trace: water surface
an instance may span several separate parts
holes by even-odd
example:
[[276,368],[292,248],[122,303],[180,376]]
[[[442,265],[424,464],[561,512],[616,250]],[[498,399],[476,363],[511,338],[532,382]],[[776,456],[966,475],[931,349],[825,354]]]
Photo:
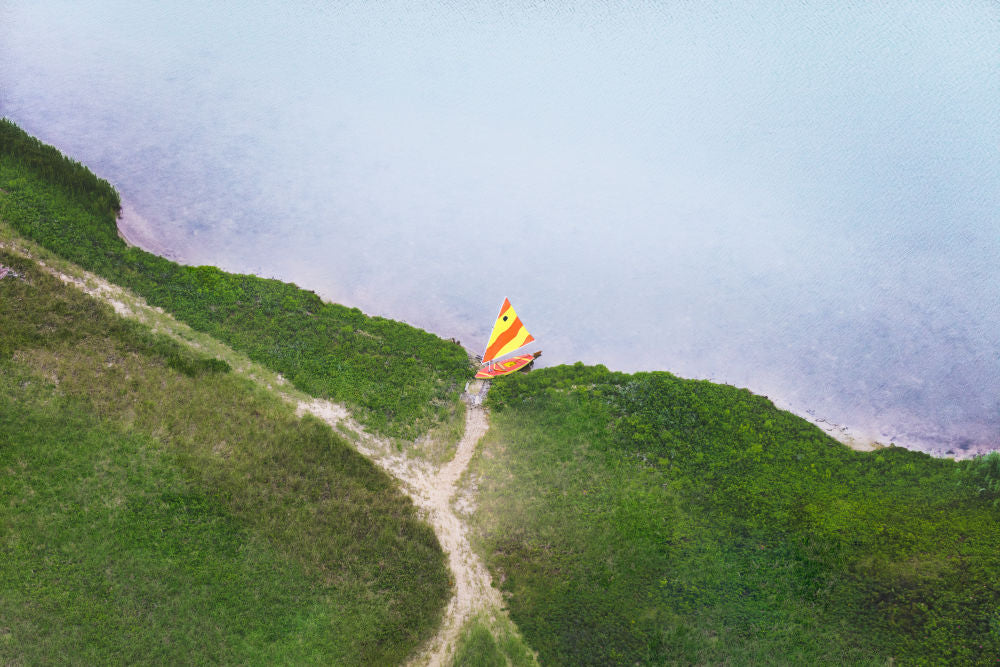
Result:
[[125,229],[146,246],[179,260],[290,280],[337,301],[457,338],[479,353],[502,297],[510,297],[552,364],[581,360],[623,370],[660,369],[747,387],[795,410],[848,427],[853,435],[940,453],[1000,448],[1000,11],[990,2],[900,3],[891,6],[754,3],[691,4],[664,2],[629,8],[601,3],[278,3],[65,2],[8,0],[0,5],[0,112],[114,182],[130,207]]

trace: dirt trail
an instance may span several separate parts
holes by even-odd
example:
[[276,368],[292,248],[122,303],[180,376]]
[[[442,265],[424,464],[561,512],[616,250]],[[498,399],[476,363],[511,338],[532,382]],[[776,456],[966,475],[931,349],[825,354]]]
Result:
[[486,567],[472,549],[468,537],[468,526],[451,506],[457,484],[468,466],[477,444],[488,429],[487,415],[481,404],[489,385],[474,380],[463,397],[467,405],[465,431],[452,460],[438,468],[428,462],[396,451],[390,442],[375,437],[354,421],[345,407],[324,399],[310,398],[288,386],[281,376],[262,368],[210,337],[195,332],[160,309],[150,306],[140,297],[91,273],[57,260],[58,268],[33,257],[31,251],[14,243],[0,243],[0,247],[35,260],[41,269],[92,296],[110,304],[119,315],[139,320],[182,343],[224,356],[233,369],[295,405],[298,414],[311,413],[336,429],[344,427],[355,435],[355,448],[402,482],[403,488],[433,528],[447,556],[455,588],[437,635],[427,642],[409,664],[415,667],[447,665],[464,623],[479,611],[491,616],[506,615],[499,592],[493,587]]
[[477,394],[464,396],[467,405],[465,430],[453,459],[437,470],[428,462],[392,452],[389,445],[360,430],[338,406],[319,400],[299,403],[299,411],[314,414],[334,426],[342,424],[359,434],[358,449],[402,482],[407,493],[425,514],[446,553],[454,580],[455,590],[438,633],[409,664],[437,666],[446,664],[453,651],[464,623],[479,611],[490,615],[503,614],[502,600],[497,590],[492,587],[490,576],[485,566],[472,549],[468,537],[468,527],[453,509],[451,503],[457,484],[474,454],[476,445],[489,428],[486,413],[475,398],[481,394],[481,385],[475,384],[469,388]]

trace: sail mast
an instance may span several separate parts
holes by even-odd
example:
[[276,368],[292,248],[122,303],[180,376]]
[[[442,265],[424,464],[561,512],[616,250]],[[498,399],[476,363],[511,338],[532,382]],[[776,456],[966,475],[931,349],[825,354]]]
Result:
[[[489,347],[490,341],[493,337],[493,332],[495,332],[498,321],[499,322],[505,306],[509,304],[509,298],[505,297],[504,301],[499,308],[495,321],[494,327],[489,339],[487,341],[482,357],[483,363],[487,363],[487,354]],[[492,363],[490,363],[490,367],[492,368]],[[492,358],[488,361],[492,362]]]
[[505,298],[490,335],[482,360],[484,364],[491,363],[498,358],[515,351],[534,340],[533,336],[527,331],[507,297]]

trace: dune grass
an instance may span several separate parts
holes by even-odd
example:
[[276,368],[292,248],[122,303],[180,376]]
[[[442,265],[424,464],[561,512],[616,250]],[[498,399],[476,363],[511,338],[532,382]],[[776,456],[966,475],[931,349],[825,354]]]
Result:
[[315,293],[281,281],[228,273],[211,266],[185,266],[128,246],[117,235],[118,196],[114,189],[87,169],[26,134],[9,120],[0,119],[0,218],[19,233],[84,268],[137,293],[154,306],[160,306],[195,329],[210,334],[259,363],[283,375],[302,391],[348,404],[357,420],[377,433],[412,440],[454,415],[461,389],[472,374],[467,353],[460,346],[400,322],[364,315],[360,310],[323,302]]
[[544,664],[886,664],[891,658],[902,664],[993,664],[1000,651],[1000,524],[990,487],[994,459],[956,463],[893,447],[870,453],[855,452],[827,437],[817,428],[745,390],[658,373],[623,374],[579,365],[544,369],[496,381],[490,393],[491,427],[469,472],[481,495],[475,522],[478,543],[494,577],[509,598],[511,616]]
[[456,667],[537,667],[538,663],[534,656],[509,619],[505,617],[489,617],[483,613],[468,620],[462,630],[454,652],[452,664]]
[[435,537],[394,482],[315,418],[297,419],[291,407],[230,372],[228,364],[199,354],[134,322],[118,318],[109,307],[41,272],[33,262],[0,250],[0,262],[19,274],[0,280],[0,507],[0,663],[29,664],[74,661],[83,664],[132,662],[385,664],[401,661],[435,630],[450,592],[446,561]]
[[466,405],[460,401],[443,414],[440,422],[426,434],[417,439],[409,449],[409,454],[426,460],[437,466],[443,465],[452,459],[457,451],[457,447],[465,431]]

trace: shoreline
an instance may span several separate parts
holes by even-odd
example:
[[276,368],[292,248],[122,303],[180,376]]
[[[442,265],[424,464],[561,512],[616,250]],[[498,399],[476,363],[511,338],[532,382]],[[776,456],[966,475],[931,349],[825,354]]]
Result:
[[[894,446],[924,453],[936,458],[948,458],[954,460],[964,460],[992,452],[985,444],[964,449],[960,446],[941,447],[930,449],[906,446],[895,441],[883,442],[884,436],[876,437],[872,432],[850,427],[817,414],[815,410],[798,406],[789,401],[766,394],[759,394],[772,401],[776,407],[791,413],[818,427],[829,436],[855,451],[870,452]],[[150,221],[138,212],[131,202],[122,198],[120,212],[116,222],[117,234],[127,245],[165,258],[183,264],[178,254],[165,244],[157,241]],[[397,321],[409,324],[404,320]]]
[[140,214],[130,202],[124,198],[120,197],[120,211],[116,221],[116,229],[118,237],[123,240],[128,247],[135,248],[157,255],[178,263],[183,263],[177,253],[167,246],[156,241],[156,237],[153,231],[153,227],[149,220]]
[[821,429],[829,436],[856,451],[870,452],[899,445],[893,442],[884,443],[877,439],[853,431],[849,426],[837,423],[822,416],[818,416],[814,410],[808,409],[801,411],[794,406],[790,402],[767,395],[766,397],[778,408],[796,415]]

